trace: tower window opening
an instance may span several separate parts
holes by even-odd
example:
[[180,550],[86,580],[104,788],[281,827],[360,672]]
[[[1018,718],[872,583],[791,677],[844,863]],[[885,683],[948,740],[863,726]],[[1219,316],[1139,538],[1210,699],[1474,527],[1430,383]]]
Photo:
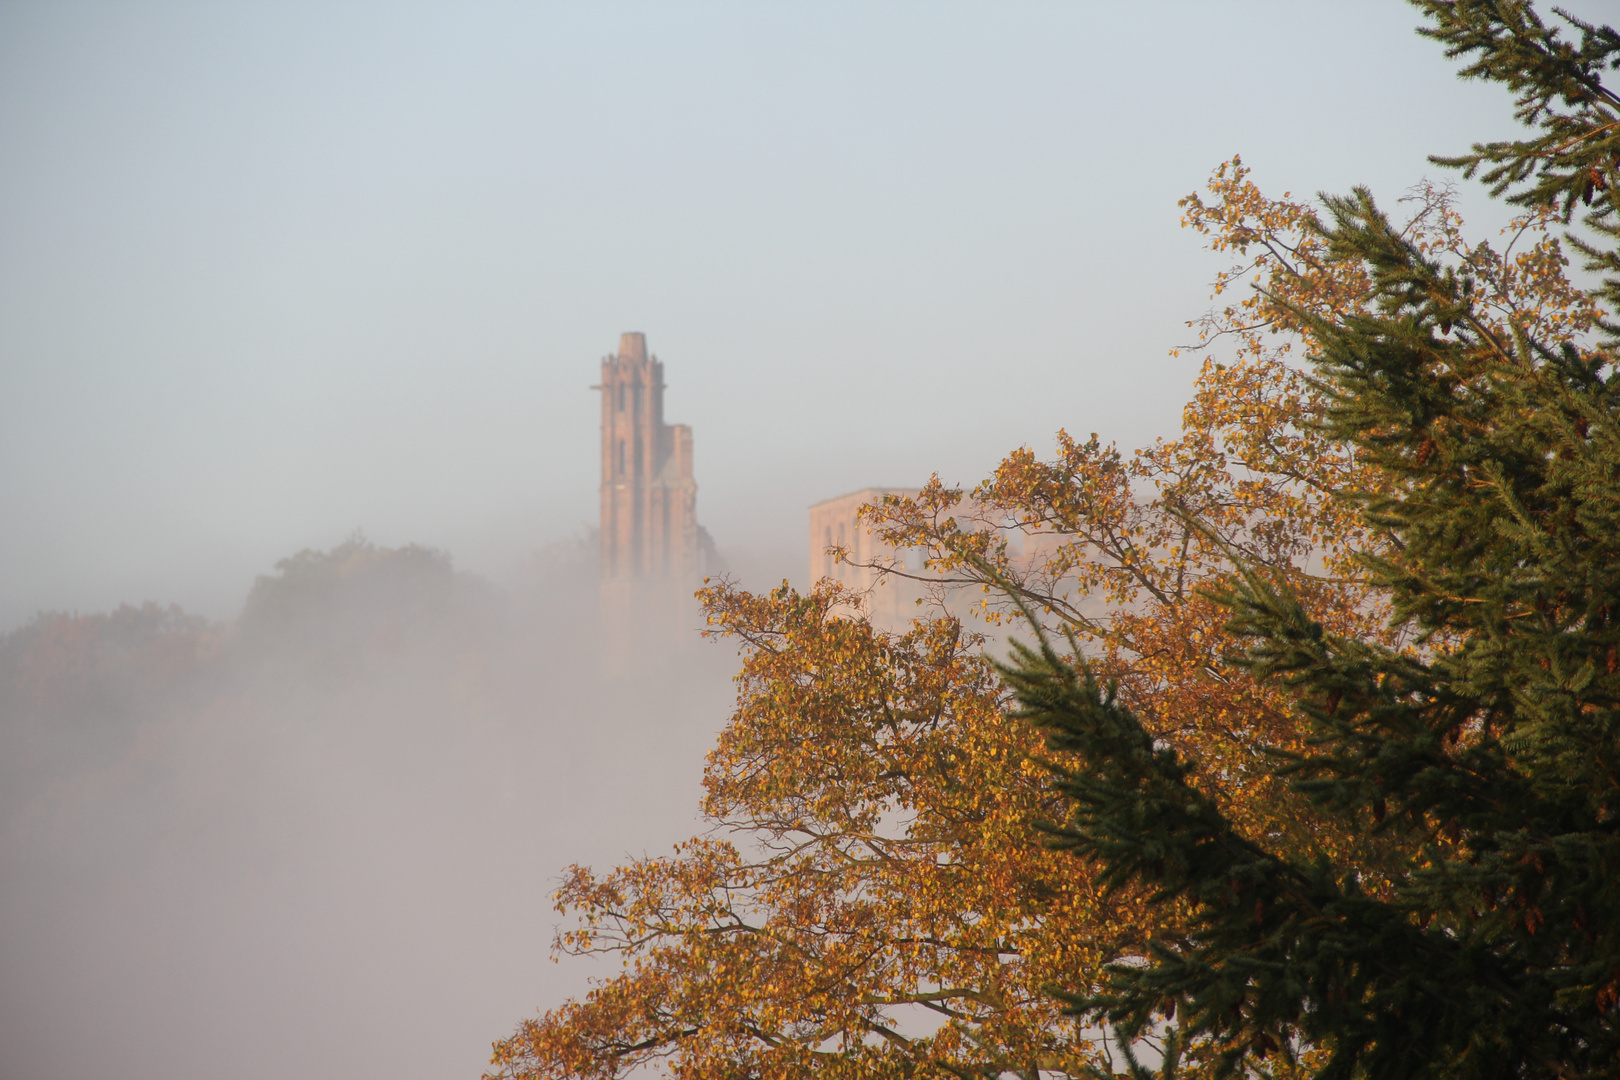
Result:
[[626,445],[625,440],[620,439],[618,445],[618,472],[621,476],[626,474],[627,470],[627,462]]
[[618,388],[618,411],[624,411],[626,407],[626,387],[622,382]]
[[829,524],[824,531],[825,535],[824,548],[824,576],[828,577],[832,576],[833,570],[833,558],[831,554],[827,549],[831,548],[833,543],[832,529]]
[[[837,544],[840,549],[844,549],[846,545],[846,533],[844,524],[840,523],[838,527],[837,540]],[[846,564],[841,560],[839,566],[838,574],[841,580],[847,576]],[[845,556],[847,559],[847,550]]]

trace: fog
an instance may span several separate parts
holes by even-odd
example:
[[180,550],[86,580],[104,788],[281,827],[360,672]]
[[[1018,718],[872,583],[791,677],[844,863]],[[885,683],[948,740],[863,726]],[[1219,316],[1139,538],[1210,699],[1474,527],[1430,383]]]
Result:
[[[1017,445],[1046,449],[1059,426],[1136,446],[1174,431],[1198,358],[1170,358],[1223,262],[1178,226],[1176,201],[1237,152],[1269,193],[1371,186],[1388,202],[1433,169],[1424,158],[1511,131],[1500,92],[1460,85],[1399,0],[1224,4],[0,4],[0,1078],[476,1077],[494,1039],[585,985],[590,962],[549,963],[552,888],[563,866],[661,850],[693,829],[701,763],[731,705],[734,653],[697,640],[695,611],[652,621],[632,658],[609,659],[596,612],[597,358],[637,330],[668,366],[667,418],[695,431],[698,514],[745,587],[804,581],[807,505],[870,485],[976,481]],[[1488,224],[1483,201],[1465,188],[1464,211]]]
[[214,625],[153,604],[100,616],[42,616],[0,641],[0,822],[0,1053],[6,1077],[476,1076],[491,1043],[535,1007],[579,989],[590,963],[548,964],[550,891],[567,861],[601,862],[666,845],[692,830],[702,756],[726,710],[732,653],[679,624],[653,629],[644,652],[605,660],[596,650],[593,563],[579,546],[541,555],[528,578],[503,589],[454,570],[441,552],[380,549],[359,540],[289,560],[257,583],[237,621]]

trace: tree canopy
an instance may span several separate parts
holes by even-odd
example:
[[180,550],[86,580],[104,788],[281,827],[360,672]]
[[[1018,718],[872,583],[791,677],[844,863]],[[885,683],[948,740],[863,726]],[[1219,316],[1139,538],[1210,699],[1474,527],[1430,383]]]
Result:
[[[1361,836],[1383,859],[1307,857],[1278,834],[1258,834],[1208,794],[1203,776],[1223,767],[1165,742],[1097,665],[1040,642],[1002,669],[1026,716],[1072,761],[1057,773],[1073,812],[1058,838],[1114,887],[1193,910],[1185,938],[1158,937],[1139,963],[1113,965],[1102,987],[1070,981],[1074,1010],[1140,1036],[1175,1016],[1189,1038],[1215,1046],[1218,1072],[1254,1067],[1269,1053],[1310,1062],[1321,1076],[1612,1076],[1620,1059],[1620,836],[1616,830],[1620,721],[1620,550],[1620,381],[1615,372],[1614,279],[1585,290],[1559,284],[1550,313],[1536,290],[1504,306],[1477,260],[1415,240],[1361,190],[1325,200],[1326,217],[1309,223],[1325,264],[1368,283],[1365,304],[1324,312],[1276,291],[1268,294],[1300,322],[1322,436],[1357,461],[1364,479],[1335,493],[1382,542],[1351,552],[1370,588],[1387,603],[1388,635],[1345,633],[1310,611],[1308,595],[1258,560],[1239,559],[1237,576],[1207,594],[1229,613],[1233,663],[1261,684],[1282,689],[1306,739],[1303,750],[1270,742],[1264,770],[1310,801],[1340,832]],[[1530,215],[1569,221],[1578,202],[1593,205],[1574,244],[1597,273],[1615,268],[1618,100],[1600,78],[1620,61],[1620,36],[1569,18],[1579,41],[1567,42],[1522,3],[1424,3],[1433,35],[1470,62],[1464,73],[1507,83],[1536,138],[1484,145],[1452,161],[1484,177]],[[1559,279],[1555,246],[1546,272]]]

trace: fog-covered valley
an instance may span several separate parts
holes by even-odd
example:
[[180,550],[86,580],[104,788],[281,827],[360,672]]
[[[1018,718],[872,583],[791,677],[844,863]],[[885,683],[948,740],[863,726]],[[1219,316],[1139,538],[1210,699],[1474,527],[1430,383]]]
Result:
[[9,1077],[428,1077],[477,1075],[491,1043],[523,1016],[580,988],[590,963],[549,964],[553,882],[568,862],[612,862],[628,851],[656,850],[693,830],[702,757],[727,713],[734,650],[698,639],[695,616],[657,633],[650,652],[604,663],[597,623],[594,546],[587,538],[540,552],[524,574],[500,586],[455,570],[448,555],[419,547],[381,548],[356,538],[326,551],[298,553],[258,579],[235,621],[213,623],[155,603],[92,614],[43,613],[0,639],[0,1043],[0,1074]]

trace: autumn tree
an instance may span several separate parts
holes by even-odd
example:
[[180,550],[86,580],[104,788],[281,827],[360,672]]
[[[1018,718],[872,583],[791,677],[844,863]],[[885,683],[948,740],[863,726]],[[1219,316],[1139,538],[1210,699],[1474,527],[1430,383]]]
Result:
[[[1143,1035],[1171,1018],[1227,1072],[1302,1060],[1324,1076],[1609,1077],[1620,1059],[1620,635],[1620,395],[1614,301],[1620,296],[1620,99],[1601,78],[1620,63],[1620,33],[1565,16],[1573,41],[1521,2],[1422,2],[1431,36],[1468,62],[1463,75],[1507,84],[1533,137],[1483,145],[1447,162],[1481,175],[1545,236],[1517,259],[1427,241],[1395,226],[1366,190],[1332,199],[1304,235],[1331,279],[1366,284],[1351,304],[1320,306],[1286,288],[1293,272],[1272,273],[1251,307],[1298,326],[1318,411],[1311,428],[1331,459],[1354,464],[1327,498],[1355,521],[1346,570],[1364,583],[1384,624],[1374,633],[1322,616],[1317,594],[1279,566],[1233,547],[1237,572],[1201,591],[1242,645],[1229,662],[1261,687],[1280,691],[1303,743],[1267,738],[1254,773],[1310,802],[1319,820],[1372,859],[1305,850],[1222,801],[1231,764],[1162,736],[1155,712],[1103,663],[1044,639],[1003,670],[1025,717],[1047,730],[1072,814],[1058,838],[1109,886],[1194,913],[1179,936],[1159,934],[1138,962],[1114,965],[1101,988],[1082,975],[1067,984],[1077,1013]],[[1543,227],[1584,213],[1573,240],[1591,272],[1612,275],[1583,292],[1562,278],[1560,249]],[[1172,516],[1215,540],[1194,512]]]
[[[1332,494],[1346,487],[1374,488],[1382,475],[1319,426],[1330,404],[1292,358],[1314,346],[1314,319],[1371,312],[1371,277],[1330,259],[1310,205],[1265,198],[1236,159],[1216,169],[1207,194],[1184,200],[1185,223],[1243,261],[1216,279],[1217,308],[1192,324],[1209,352],[1179,436],[1133,454],[1061,434],[1055,460],[1017,450],[973,493],[930,484],[919,497],[874,504],[867,519],[895,547],[924,549],[924,572],[889,559],[880,568],[983,599],[982,632],[925,606],[908,632],[887,631],[860,617],[860,598],[826,580],[802,596],[786,588],[756,596],[723,582],[704,591],[712,631],[742,644],[738,706],[707,768],[704,810],[716,829],[673,852],[601,874],[573,867],[556,900],[577,921],[558,936],[559,951],[621,957],[627,967],[585,996],[531,1020],[496,1048],[494,1076],[611,1078],[651,1064],[681,1076],[1090,1074],[1119,1064],[1098,1027],[1075,1024],[1045,987],[1105,984],[1107,962],[1150,956],[1152,942],[1192,940],[1191,904],[1145,905],[1147,891],[1122,888],[1047,847],[1035,827],[1063,811],[1039,766],[1039,736],[1005,711],[1006,690],[983,655],[981,635],[1004,627],[1006,585],[1056,633],[1066,633],[1158,741],[1207,764],[1192,783],[1251,838],[1270,838],[1300,859],[1353,860],[1371,880],[1393,880],[1417,848],[1345,827],[1287,784],[1258,748],[1308,751],[1308,735],[1286,690],[1233,663],[1228,611],[1208,594],[1250,565],[1288,582],[1316,619],[1343,635],[1411,648],[1356,551],[1385,551],[1391,535]],[[1569,285],[1547,214],[1527,213],[1501,248],[1465,242],[1449,190],[1426,185],[1413,192],[1401,234],[1414,246],[1471,266],[1494,318],[1532,320],[1546,336],[1574,338],[1593,318],[1589,298]],[[1217,1067],[1222,1040],[1181,1038],[1183,1071]],[[1173,1024],[1144,1032],[1162,1048]]]
[[[862,619],[835,616],[854,598],[826,579],[802,597],[785,588],[758,597],[723,584],[704,590],[712,626],[745,646],[737,712],[710,759],[704,810],[720,829],[682,845],[668,858],[640,860],[602,876],[575,867],[558,893],[559,907],[580,913],[581,924],[558,938],[562,951],[622,954],[630,967],[589,994],[526,1024],[496,1052],[502,1075],[606,1077],[658,1060],[680,1076],[1036,1075],[1039,1070],[1082,1071],[1089,1058],[1087,1044],[1040,986],[1043,974],[1098,969],[1107,951],[1100,938],[1129,924],[1129,912],[1071,874],[1060,856],[1022,840],[1029,816],[1057,811],[1029,760],[1034,735],[1005,714],[1002,692],[973,635],[953,620],[923,621],[906,633],[886,633]],[[1042,933],[1059,922],[1074,933]]]
[[[1328,635],[1419,659],[1439,641],[1397,614],[1377,561],[1401,554],[1401,532],[1340,493],[1395,498],[1408,479],[1329,425],[1338,399],[1301,364],[1322,350],[1322,328],[1381,317],[1378,267],[1339,256],[1313,205],[1263,196],[1237,158],[1216,170],[1206,194],[1183,200],[1184,223],[1237,262],[1215,280],[1215,308],[1191,324],[1207,357],[1178,437],[1135,452],[1060,432],[1054,459],[1019,449],[973,492],[932,483],[915,499],[889,498],[865,510],[868,522],[892,548],[924,551],[923,571],[886,558],[876,568],[980,599],[983,628],[924,605],[910,630],[886,630],[860,617],[860,598],[825,580],[803,596],[785,587],[760,596],[721,582],[703,593],[712,631],[742,645],[737,707],[706,770],[704,810],[715,829],[670,853],[603,873],[571,868],[555,899],[575,921],[558,935],[558,951],[618,957],[625,966],[582,998],[539,1015],[495,1047],[495,1077],[615,1077],[651,1065],[676,1076],[973,1076],[1110,1073],[1120,1062],[1103,1038],[1105,1021],[1177,1053],[1184,1072],[1220,1069],[1234,1046],[1265,1053],[1273,1076],[1308,1072],[1327,1049],[1280,1033],[1233,1031],[1106,1007],[1077,1022],[1044,989],[1064,984],[1081,997],[1108,993],[1108,963],[1138,972],[1165,948],[1185,956],[1201,942],[1200,897],[1116,873],[1095,852],[1055,853],[1036,827],[1066,809],[1036,761],[1043,753],[1032,725],[1007,713],[1007,688],[984,656],[982,635],[1002,632],[1021,603],[1065,646],[1042,658],[1071,673],[1075,657],[1154,747],[1200,763],[1180,780],[1236,837],[1304,865],[1354,865],[1368,891],[1394,889],[1423,850],[1423,837],[1388,829],[1375,833],[1314,800],[1266,751],[1306,757],[1317,735],[1290,685],[1238,657],[1243,639],[1221,597],[1258,573]],[[1600,313],[1594,298],[1568,282],[1555,211],[1529,204],[1498,244],[1467,241],[1449,188],[1424,184],[1409,194],[1393,235],[1404,247],[1473,281],[1474,317],[1498,336],[1525,333],[1555,345],[1577,342]],[[1065,742],[1044,754],[1076,775],[1091,751]]]
[[[558,936],[559,951],[621,956],[627,967],[581,999],[545,1013],[496,1046],[496,1076],[612,1077],[652,1064],[682,1076],[1086,1074],[1115,1067],[1098,1028],[1077,1025],[1043,989],[1055,983],[1102,989],[1108,962],[1150,957],[1153,944],[1194,942],[1193,903],[1144,904],[1148,894],[1050,851],[1034,828],[1063,810],[1037,766],[1038,736],[1005,710],[1006,693],[969,626],[925,609],[909,632],[886,631],[859,617],[859,598],[825,580],[804,596],[784,588],[761,597],[722,583],[704,592],[713,632],[742,643],[738,706],[707,768],[704,810],[716,829],[662,858],[637,861],[603,875],[572,868],[556,899],[578,922]],[[1369,273],[1331,258],[1310,205],[1264,198],[1236,159],[1217,169],[1206,196],[1185,199],[1185,223],[1244,260],[1216,279],[1217,308],[1193,324],[1209,351],[1179,436],[1133,454],[1061,434],[1055,460],[1018,450],[974,493],[931,484],[917,499],[891,499],[868,508],[868,520],[892,546],[924,549],[928,583],[946,590],[979,589],[991,633],[1009,609],[994,588],[1007,587],[1080,651],[1156,742],[1204,763],[1189,783],[1243,835],[1303,859],[1354,862],[1370,882],[1394,882],[1419,847],[1402,837],[1367,837],[1295,791],[1259,748],[1307,753],[1310,735],[1287,689],[1234,662],[1228,610],[1210,594],[1251,567],[1287,584],[1312,617],[1341,636],[1409,651],[1412,634],[1388,619],[1387,595],[1355,553],[1393,551],[1393,534],[1333,495],[1342,489],[1384,490],[1386,476],[1320,426],[1332,402],[1291,360],[1315,346],[1316,321],[1368,316],[1375,294]],[[1448,190],[1427,186],[1413,192],[1401,234],[1407,244],[1470,267],[1490,315],[1568,341],[1589,326],[1595,309],[1563,276],[1563,255],[1539,210],[1516,221],[1502,250],[1466,242]],[[1202,1033],[1179,1041],[1184,1072],[1215,1067],[1231,1042]],[[1176,1025],[1161,1023],[1136,1032],[1161,1041]],[[1305,1069],[1309,1048],[1274,1073]]]
[[[703,592],[712,630],[743,645],[737,709],[707,767],[704,811],[717,830],[660,859],[640,860],[604,875],[573,867],[556,900],[578,922],[558,936],[559,951],[619,956],[627,967],[587,995],[528,1022],[495,1049],[496,1076],[611,1077],[657,1063],[679,1076],[994,1076],[1110,1072],[1114,1063],[1098,1032],[1073,1023],[1045,988],[1078,972],[1100,981],[1105,962],[1143,951],[1154,930],[1181,920],[1172,904],[1145,920],[1139,896],[1105,893],[1044,844],[1033,826],[1061,809],[1033,758],[1039,738],[1007,713],[1004,689],[982,653],[982,637],[954,617],[925,611],[907,632],[883,630],[860,616],[860,598],[826,580],[802,596],[787,588],[759,597],[722,583]],[[1126,460],[1115,450],[1062,442],[1065,459],[1043,466],[1021,450],[974,499],[932,484],[922,498],[874,506],[872,521],[894,545],[925,548],[930,582],[959,589],[986,553],[1043,587],[1055,619],[1089,631],[1149,701],[1186,670],[1209,674],[1195,694],[1160,703],[1183,737],[1218,740],[1240,786],[1252,734],[1235,726],[1282,719],[1241,671],[1220,671],[1219,624],[1193,585],[1231,563],[1217,543],[1171,544],[1157,531],[1174,525],[1164,508],[1193,498],[1228,540],[1292,565],[1340,527],[1319,519],[1325,503],[1294,493],[1291,524],[1254,528],[1229,507],[1262,467],[1238,475],[1212,448],[1233,441],[1250,414],[1298,419],[1283,364],[1273,363],[1248,379],[1244,408],[1212,384],[1226,369],[1210,366],[1182,438]],[[1356,589],[1324,579],[1323,603],[1356,620]],[[1237,164],[1217,175],[1215,190],[1259,198]],[[1321,843],[1300,814],[1270,813],[1304,843]],[[1143,503],[1130,485],[1150,473],[1168,485],[1157,501]],[[1031,548],[1017,557],[1005,545],[1009,508]],[[1223,236],[1252,210],[1231,206],[1213,229]]]

